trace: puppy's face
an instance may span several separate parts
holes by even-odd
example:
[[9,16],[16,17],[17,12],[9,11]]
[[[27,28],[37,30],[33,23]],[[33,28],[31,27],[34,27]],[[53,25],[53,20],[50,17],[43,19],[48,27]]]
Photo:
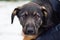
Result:
[[42,24],[42,19],[41,15],[43,15],[35,11],[31,13],[30,13],[27,11],[26,11],[21,14],[18,13],[19,19],[23,27],[23,30],[24,34],[31,35],[33,35],[38,34],[38,30]]
[[29,35],[36,35],[42,32],[41,31],[40,29],[44,21],[45,17],[43,16],[45,16],[44,12],[43,12],[41,7],[38,5],[34,3],[30,3],[26,5],[24,5],[21,9],[20,7],[15,9],[13,13],[12,14],[12,21],[13,23],[13,19],[16,14],[17,16],[18,17],[21,24],[22,25],[24,34]]

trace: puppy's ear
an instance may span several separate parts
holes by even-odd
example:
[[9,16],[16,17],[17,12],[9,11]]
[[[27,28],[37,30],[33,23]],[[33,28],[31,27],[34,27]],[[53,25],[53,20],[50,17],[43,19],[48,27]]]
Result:
[[47,17],[48,15],[47,16],[47,11],[46,7],[42,6],[40,8],[42,11],[44,16]]
[[17,14],[21,9],[22,8],[18,7],[14,9],[11,16],[11,24],[13,24],[13,21],[16,14],[17,16]]

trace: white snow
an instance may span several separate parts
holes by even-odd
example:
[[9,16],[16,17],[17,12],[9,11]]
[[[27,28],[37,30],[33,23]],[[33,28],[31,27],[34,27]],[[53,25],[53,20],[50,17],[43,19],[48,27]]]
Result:
[[14,9],[15,8],[19,6],[21,6],[25,4],[25,3],[29,3],[27,2],[0,2],[0,40],[22,40],[23,39],[22,32],[22,27],[19,22],[18,18],[15,16],[14,21],[14,22],[15,23],[11,24],[11,15]]

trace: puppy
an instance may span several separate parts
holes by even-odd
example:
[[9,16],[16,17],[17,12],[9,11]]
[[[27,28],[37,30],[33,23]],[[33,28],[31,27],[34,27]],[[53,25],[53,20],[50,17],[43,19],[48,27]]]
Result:
[[[12,20],[11,23],[13,23],[14,16],[16,15],[17,16],[19,20],[21,25],[22,25],[23,29],[22,30],[25,36],[26,37],[22,40],[29,40],[34,39],[34,40],[40,35],[41,36],[51,28],[55,26],[60,23],[60,3],[56,0],[35,0],[31,2],[26,4],[21,7],[19,7],[15,8],[12,14],[11,19]],[[58,8],[57,9],[57,7],[58,7]]]

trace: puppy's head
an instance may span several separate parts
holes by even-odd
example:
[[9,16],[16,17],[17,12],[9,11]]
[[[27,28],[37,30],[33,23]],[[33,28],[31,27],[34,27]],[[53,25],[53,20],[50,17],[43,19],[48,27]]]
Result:
[[37,35],[41,33],[42,31],[40,29],[43,24],[45,24],[46,19],[45,21],[46,18],[47,20],[47,12],[45,7],[43,6],[39,6],[38,4],[34,3],[29,3],[23,6],[24,7],[19,7],[15,8],[13,12],[11,17],[12,21],[11,23],[13,23],[14,16],[16,15],[18,18],[23,28],[23,30],[24,34],[29,35]]

